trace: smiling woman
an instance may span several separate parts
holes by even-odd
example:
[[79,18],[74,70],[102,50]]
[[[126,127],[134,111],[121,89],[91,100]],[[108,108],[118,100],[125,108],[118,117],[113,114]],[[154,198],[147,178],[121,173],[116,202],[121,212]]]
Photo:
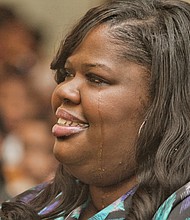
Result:
[[[124,192],[129,190],[132,186],[136,185],[135,174],[134,149],[134,143],[137,137],[138,130],[144,118],[149,102],[149,93],[147,89],[147,84],[145,68],[137,64],[122,59],[118,62],[117,50],[119,46],[111,42],[109,37],[110,27],[101,25],[89,32],[85,39],[67,59],[65,65],[67,72],[63,81],[59,80],[59,84],[55,90],[52,97],[52,105],[58,119],[58,124],[53,127],[55,136],[62,137],[56,139],[54,150],[55,155],[69,172],[78,179],[90,186],[95,184],[100,186],[114,185],[119,182],[126,181]],[[80,126],[76,125],[60,124],[61,119],[83,124]],[[110,197],[103,203],[109,203],[116,199]],[[103,205],[100,201],[98,209]],[[100,189],[93,188],[98,193]],[[67,103],[62,101],[67,98]],[[110,164],[110,158],[112,158],[112,162]],[[112,138],[116,135],[117,139]]]
[[52,127],[52,132],[55,137],[54,154],[60,164],[55,177],[52,181],[41,185],[18,196],[11,201],[3,203],[1,215],[3,220],[19,219],[53,219],[57,220],[90,219],[167,220],[184,220],[190,218],[190,208],[188,208],[190,179],[189,173],[190,159],[190,103],[189,99],[190,77],[190,4],[176,0],[112,0],[104,4],[90,10],[67,36],[61,44],[60,48],[51,66],[55,73],[57,85],[52,95],[52,107],[58,122]]

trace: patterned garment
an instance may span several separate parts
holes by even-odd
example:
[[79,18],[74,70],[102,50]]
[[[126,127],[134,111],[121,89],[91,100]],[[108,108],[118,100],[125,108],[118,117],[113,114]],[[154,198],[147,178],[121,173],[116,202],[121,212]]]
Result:
[[[137,188],[134,188],[132,189],[124,195],[108,206],[100,211],[90,218],[88,219],[91,220],[111,220],[115,219],[122,220],[126,219],[126,210],[129,206],[130,200],[131,202],[131,197],[134,193],[136,189]],[[73,211],[64,219],[67,220],[75,220],[79,219],[80,215],[85,208],[87,204],[84,204]],[[59,220],[63,220],[64,218],[63,219],[59,219]]]
[[[114,202],[100,211],[100,212],[96,213],[93,217],[89,218],[89,220],[118,220],[122,220],[126,219],[126,217],[127,211],[130,205],[132,195],[133,195],[136,190],[137,187],[134,187],[128,192],[122,196]],[[49,219],[53,220],[76,220],[80,218],[80,215],[86,207],[90,201],[90,199],[88,199],[85,203],[80,206],[72,211],[69,215],[65,216],[64,215],[64,210],[55,217]],[[17,199],[26,203],[28,202],[41,193],[46,184],[42,184],[25,192],[18,196],[17,195]],[[49,203],[49,205],[44,208],[37,214],[41,215],[46,214],[50,212],[56,207],[59,202],[59,201],[61,194],[61,192],[56,198]],[[45,218],[48,219],[50,218]]]
[[[155,214],[152,220],[190,220],[190,182],[189,182],[174,193],[162,204]],[[132,196],[137,188],[133,188],[110,205],[94,215],[88,220],[122,220],[127,219],[127,214],[130,204]],[[68,216],[64,217],[64,211],[60,212],[59,217],[49,218],[52,220],[75,220],[79,219],[80,215],[85,208],[88,204],[90,200],[88,200],[82,205],[71,212]],[[44,184],[36,187],[24,193],[19,196],[22,201],[28,202],[37,195],[43,190]],[[61,194],[59,194],[50,204],[39,212],[39,215],[45,214],[51,212],[56,206],[59,201]]]
[[170,196],[160,207],[157,211],[153,218],[153,220],[190,220],[190,182],[187,183],[187,184],[182,187]]

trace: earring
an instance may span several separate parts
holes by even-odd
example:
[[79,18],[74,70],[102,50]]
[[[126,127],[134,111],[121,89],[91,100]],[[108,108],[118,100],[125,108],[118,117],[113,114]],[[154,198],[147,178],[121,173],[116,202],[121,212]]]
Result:
[[138,136],[140,136],[141,131],[146,122],[146,120],[144,120],[140,127],[138,132]]

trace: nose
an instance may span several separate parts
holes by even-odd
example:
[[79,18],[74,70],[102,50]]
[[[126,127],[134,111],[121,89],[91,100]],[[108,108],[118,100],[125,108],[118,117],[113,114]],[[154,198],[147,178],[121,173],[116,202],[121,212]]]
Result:
[[52,98],[52,103],[59,101],[59,103],[63,103],[67,104],[76,105],[80,104],[81,100],[80,91],[80,84],[75,78],[67,82],[63,82],[56,87],[53,93]]

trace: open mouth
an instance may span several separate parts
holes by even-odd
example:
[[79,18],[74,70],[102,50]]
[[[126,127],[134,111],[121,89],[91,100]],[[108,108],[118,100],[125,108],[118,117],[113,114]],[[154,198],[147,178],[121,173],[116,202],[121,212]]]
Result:
[[65,140],[66,139],[72,135],[78,134],[79,133],[85,130],[89,127],[89,124],[85,123],[78,122],[74,121],[67,120],[60,118],[59,118],[56,124],[53,126],[52,131],[53,135],[59,139],[61,140]]
[[89,127],[89,125],[85,123],[81,123],[67,120],[60,118],[59,118],[57,122],[57,124],[61,126],[72,127],[80,127],[85,128]]

